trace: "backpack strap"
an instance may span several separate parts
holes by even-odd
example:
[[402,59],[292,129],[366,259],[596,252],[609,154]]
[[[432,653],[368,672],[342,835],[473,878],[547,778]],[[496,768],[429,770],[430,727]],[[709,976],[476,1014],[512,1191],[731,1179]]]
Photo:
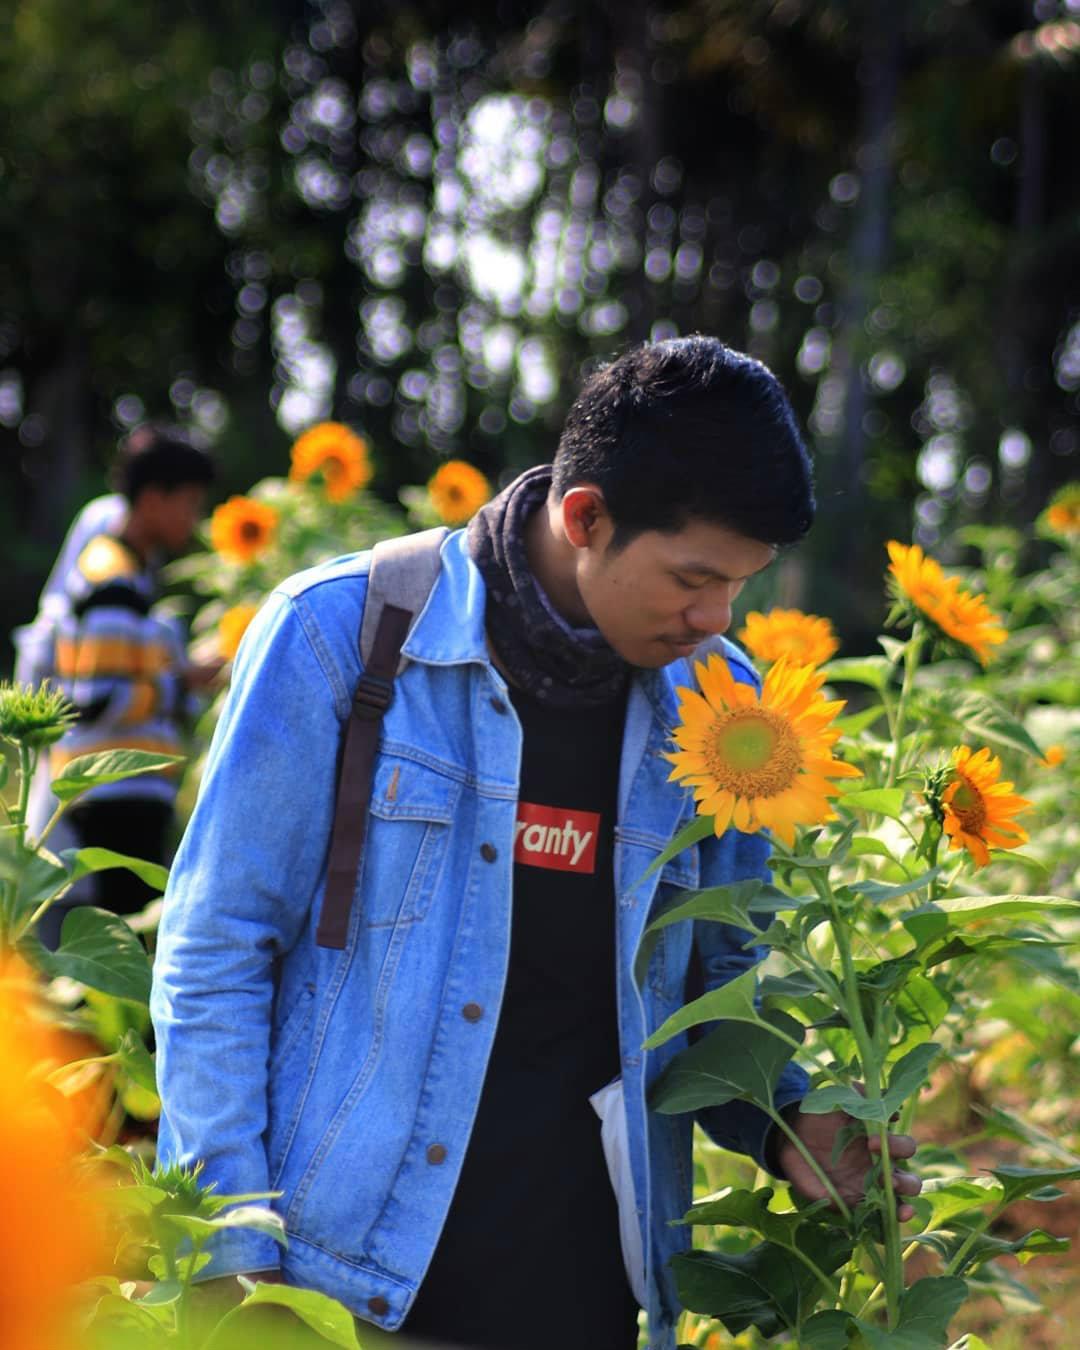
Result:
[[381,542],[374,547],[359,642],[363,672],[358,681],[344,735],[328,861],[326,889],[316,935],[317,945],[339,950],[345,947],[366,830],[372,780],[382,718],[393,697],[393,680],[407,662],[400,652],[416,617],[422,610],[439,574],[441,544],[450,531],[440,528]]

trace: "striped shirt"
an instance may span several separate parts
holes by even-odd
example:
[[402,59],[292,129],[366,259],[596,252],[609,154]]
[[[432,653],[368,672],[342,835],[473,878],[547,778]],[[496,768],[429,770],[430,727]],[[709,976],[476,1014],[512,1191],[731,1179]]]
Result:
[[[182,753],[180,721],[188,702],[182,673],[186,658],[182,642],[174,626],[151,610],[157,596],[156,576],[128,546],[110,534],[99,534],[88,542],[61,583],[64,603],[51,626],[51,668],[40,673],[50,674],[79,712],[79,720],[52,750],[50,767],[53,778],[74,757],[121,747],[173,754]],[[141,775],[93,789],[83,800],[127,797],[170,801],[176,796],[176,771]]]

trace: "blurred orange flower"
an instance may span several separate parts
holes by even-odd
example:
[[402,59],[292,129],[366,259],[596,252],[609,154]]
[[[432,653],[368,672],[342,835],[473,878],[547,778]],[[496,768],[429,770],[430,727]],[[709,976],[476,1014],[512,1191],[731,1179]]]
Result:
[[258,609],[256,604],[238,604],[227,609],[222,615],[218,624],[218,643],[221,655],[229,661],[235,657],[242,638]]
[[1066,750],[1063,744],[1054,743],[1048,746],[1044,756],[1043,763],[1048,767],[1056,767],[1063,763],[1066,757]]
[[217,507],[211,516],[210,533],[212,546],[224,559],[243,564],[251,563],[271,545],[275,534],[278,517],[273,507],[250,498],[237,495]]
[[429,481],[427,487],[430,499],[441,520],[448,525],[462,525],[491,497],[491,486],[487,478],[471,464],[461,460],[449,460],[440,467]]
[[110,1269],[104,1226],[95,1191],[76,1163],[82,1135],[65,1099],[45,1081],[44,1070],[64,1058],[64,1048],[57,1044],[48,1026],[35,1016],[35,981],[25,965],[11,960],[0,969],[0,1268],[0,1333],[5,1350],[69,1350],[73,1342],[67,1295],[74,1283]]
[[946,577],[939,563],[924,555],[919,545],[907,546],[893,540],[887,544],[894,587],[900,598],[907,600],[945,636],[972,651],[984,667],[991,658],[991,648],[1005,641],[1007,632],[984,598],[965,589],[957,577]]
[[990,861],[989,848],[1014,849],[1028,840],[1027,832],[1011,818],[1031,805],[1030,801],[1013,793],[1013,782],[1000,780],[1001,762],[985,747],[975,752],[962,745],[952,752],[954,776],[942,795],[942,806],[944,811],[943,830],[950,837],[950,850],[966,849],[979,868]]
[[327,497],[332,501],[343,501],[370,481],[373,471],[365,441],[344,424],[328,421],[316,425],[301,435],[292,446],[290,476],[291,481],[305,481],[318,472],[322,472]]
[[829,660],[840,647],[829,619],[791,609],[773,608],[766,614],[753,610],[746,615],[745,625],[738,633],[738,638],[756,659],[770,664],[785,655],[793,664],[818,666]]
[[1046,526],[1054,533],[1065,536],[1080,535],[1080,482],[1068,484],[1056,493],[1046,511],[1045,516]]

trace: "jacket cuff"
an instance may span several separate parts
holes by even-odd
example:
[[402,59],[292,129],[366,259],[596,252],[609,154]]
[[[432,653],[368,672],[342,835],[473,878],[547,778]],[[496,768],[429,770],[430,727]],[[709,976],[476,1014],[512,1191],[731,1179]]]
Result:
[[246,1275],[281,1269],[285,1249],[272,1239],[262,1234],[227,1230],[217,1234],[208,1243],[205,1249],[211,1256],[211,1262],[199,1272],[196,1279],[200,1281],[242,1274]]

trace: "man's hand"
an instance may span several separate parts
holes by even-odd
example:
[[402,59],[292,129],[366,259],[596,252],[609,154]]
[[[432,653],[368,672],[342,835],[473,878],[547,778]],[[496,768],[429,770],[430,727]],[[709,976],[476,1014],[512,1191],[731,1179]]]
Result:
[[[792,1109],[784,1115],[807,1150],[830,1180],[843,1201],[854,1206],[864,1197],[867,1175],[876,1164],[881,1152],[880,1138],[861,1134],[849,1142],[835,1163],[832,1159],[834,1143],[839,1132],[847,1126],[860,1124],[845,1112],[839,1111],[817,1115]],[[821,1181],[791,1140],[784,1136],[775,1156],[783,1175],[803,1197],[812,1200],[826,1198],[828,1194]],[[921,1191],[922,1182],[914,1173],[893,1168],[893,1186],[897,1196],[915,1196]],[[890,1160],[903,1160],[912,1157],[917,1149],[912,1136],[888,1134]],[[898,1200],[897,1215],[901,1222],[911,1219],[915,1212],[912,1206]]]

